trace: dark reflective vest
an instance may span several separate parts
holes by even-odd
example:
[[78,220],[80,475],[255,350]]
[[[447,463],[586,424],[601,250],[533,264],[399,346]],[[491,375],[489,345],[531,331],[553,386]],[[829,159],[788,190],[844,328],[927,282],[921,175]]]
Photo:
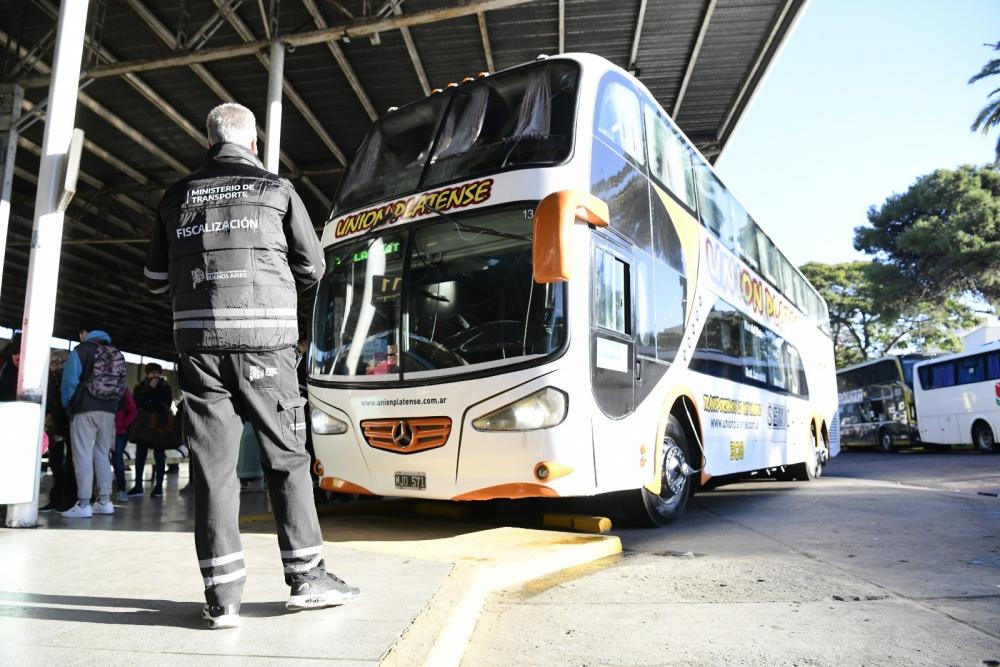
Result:
[[284,225],[289,206],[291,183],[265,170],[250,152],[234,144],[216,144],[202,168],[169,188],[160,203],[159,212],[169,248],[168,270],[174,309],[174,339],[178,350],[266,350],[286,347],[297,343],[297,296],[295,282],[287,260],[287,244]]

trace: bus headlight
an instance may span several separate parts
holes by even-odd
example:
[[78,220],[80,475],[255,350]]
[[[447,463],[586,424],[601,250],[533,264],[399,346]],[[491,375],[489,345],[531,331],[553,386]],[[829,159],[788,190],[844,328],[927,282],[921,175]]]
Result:
[[315,405],[313,405],[310,415],[311,426],[314,433],[322,435],[337,435],[346,433],[348,429],[347,423],[328,414],[323,411]]
[[473,427],[481,431],[521,431],[550,428],[559,424],[566,418],[568,399],[565,393],[552,387],[546,387],[481,417],[473,421]]

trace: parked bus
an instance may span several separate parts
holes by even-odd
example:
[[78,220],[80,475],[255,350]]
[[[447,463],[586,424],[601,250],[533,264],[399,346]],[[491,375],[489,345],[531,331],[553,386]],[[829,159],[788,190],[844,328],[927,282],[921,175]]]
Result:
[[662,525],[679,515],[695,487],[715,476],[778,468],[804,479],[815,478],[838,445],[828,437],[837,406],[834,361],[825,303],[735,199],[641,83],[600,56],[581,54],[552,57],[467,81],[383,115],[364,139],[343,179],[322,236],[327,266],[317,293],[311,342],[309,386],[321,487],[332,491],[461,500],[592,495],[621,490],[636,518]]
[[837,372],[842,446],[874,446],[884,452],[892,452],[901,446],[921,445],[913,397],[913,366],[920,361],[931,358],[927,355],[909,354],[905,355],[891,355],[846,367]]
[[971,444],[981,453],[998,452],[996,435],[1000,432],[1000,340],[975,350],[943,356],[917,364],[915,368],[915,394],[916,410],[922,441],[946,446]]

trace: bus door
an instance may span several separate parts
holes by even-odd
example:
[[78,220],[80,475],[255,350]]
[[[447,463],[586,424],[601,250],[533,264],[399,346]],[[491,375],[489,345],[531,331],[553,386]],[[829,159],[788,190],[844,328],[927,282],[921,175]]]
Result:
[[592,419],[597,470],[611,471],[628,458],[621,455],[620,447],[629,442],[615,422],[631,413],[635,406],[634,390],[636,370],[635,341],[633,326],[633,265],[631,249],[605,236],[595,234],[592,261],[590,348],[591,368],[591,385],[594,398],[603,415],[595,415]]

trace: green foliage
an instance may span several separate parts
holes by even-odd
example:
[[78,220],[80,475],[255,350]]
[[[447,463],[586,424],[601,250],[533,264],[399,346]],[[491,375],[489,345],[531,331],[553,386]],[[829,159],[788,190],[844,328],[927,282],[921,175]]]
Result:
[[819,291],[828,304],[834,341],[837,367],[842,367],[895,352],[937,349],[956,351],[961,350],[961,342],[954,332],[958,329],[974,326],[975,319],[970,309],[951,297],[932,301],[912,300],[907,294],[907,282],[897,268],[876,262],[859,261],[839,264],[810,263],[801,267],[802,272]]
[[995,306],[1000,305],[1000,170],[993,166],[976,167],[967,165],[954,170],[939,170],[919,178],[906,193],[891,195],[880,208],[873,207],[868,210],[869,225],[855,228],[855,248],[875,256],[884,266],[895,268],[895,277],[889,274],[882,275],[896,281],[897,292],[892,295],[908,304],[935,303],[967,293],[981,297]]
[[[978,114],[971,127],[972,132],[981,129],[985,135],[991,128],[1000,127],[1000,88],[996,88],[988,96],[989,102]],[[979,72],[971,78],[968,83],[971,84],[988,77],[1000,76],[1000,58],[994,58],[987,62]],[[1000,165],[1000,137],[995,149],[996,155],[995,162]],[[992,46],[995,51],[1000,51],[1000,40]]]

